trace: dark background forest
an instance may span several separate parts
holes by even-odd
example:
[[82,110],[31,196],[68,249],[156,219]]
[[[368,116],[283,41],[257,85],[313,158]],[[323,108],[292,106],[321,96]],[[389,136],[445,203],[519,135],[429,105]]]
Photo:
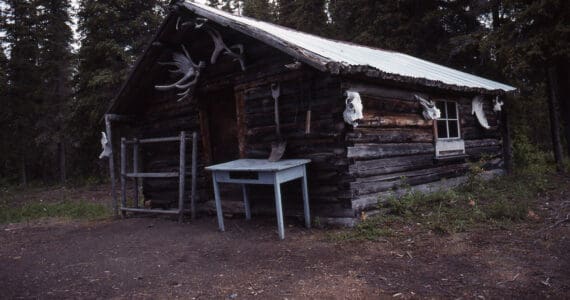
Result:
[[[570,151],[570,2],[566,0],[277,0],[210,1],[208,4],[225,10],[331,38],[402,52],[467,72],[510,84],[520,89],[507,102],[516,165],[557,162],[558,169],[563,170],[563,161]],[[39,183],[47,184],[105,178],[105,164],[97,159],[100,150],[99,137],[103,128],[102,117],[136,59],[142,52],[168,11],[168,0],[78,0],[78,7],[72,7],[71,0],[0,0],[0,185]]]

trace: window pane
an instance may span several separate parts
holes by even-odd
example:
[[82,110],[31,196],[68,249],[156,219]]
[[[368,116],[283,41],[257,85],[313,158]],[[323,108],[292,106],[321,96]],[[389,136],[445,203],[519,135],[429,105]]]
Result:
[[444,101],[438,101],[436,102],[436,106],[441,112],[441,118],[447,118],[446,114],[445,103]]
[[457,119],[457,116],[456,103],[452,102],[447,102],[447,110],[448,116],[446,116],[450,119]]
[[448,121],[449,123],[449,137],[452,138],[459,138],[458,125],[458,121]]
[[444,120],[438,120],[437,122],[438,138],[448,138],[447,129],[446,121]]

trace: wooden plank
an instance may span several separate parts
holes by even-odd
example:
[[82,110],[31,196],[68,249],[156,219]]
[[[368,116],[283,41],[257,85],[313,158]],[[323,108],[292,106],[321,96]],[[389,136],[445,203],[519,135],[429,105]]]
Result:
[[348,147],[348,152],[347,157],[354,159],[369,159],[399,156],[403,156],[423,154],[434,153],[435,155],[435,146],[431,143],[399,143],[397,144],[359,144],[352,147]]
[[179,214],[179,210],[177,209],[170,209],[166,210],[162,209],[151,209],[131,208],[123,207],[122,206],[121,211],[126,212],[145,213],[152,213],[167,214],[171,214],[175,215]]
[[414,171],[389,174],[363,178],[359,178],[354,182],[350,184],[352,190],[354,195],[366,194],[383,191],[399,187],[403,185],[416,185],[439,180],[449,177],[454,177],[465,173],[469,166],[469,164],[463,163],[465,164],[454,165],[450,165]]
[[163,173],[126,173],[125,176],[131,178],[170,178],[179,177],[179,173],[177,172],[167,172]]
[[178,222],[181,223],[183,219],[184,206],[185,194],[185,188],[186,154],[186,135],[184,131],[181,131],[179,139],[180,143],[180,147],[179,151],[180,155],[179,160],[179,192],[178,205],[179,215]]
[[352,130],[354,131],[346,134],[346,139],[348,142],[361,143],[404,143],[415,142],[426,143],[434,141],[433,129],[428,127],[426,128],[362,128],[358,127]]
[[434,154],[427,154],[425,155],[420,155],[397,157],[363,161],[356,161],[349,166],[349,173],[356,176],[362,176],[364,177],[373,175],[394,173],[430,167],[434,165]]
[[237,137],[238,141],[239,154],[240,158],[245,158],[245,154],[246,136],[247,130],[245,122],[245,102],[244,95],[243,91],[235,90],[236,108],[237,127],[238,135]]
[[364,111],[364,119],[359,121],[359,127],[433,127],[433,120],[425,120],[421,114],[409,114],[387,115],[377,115],[374,111],[370,112]]

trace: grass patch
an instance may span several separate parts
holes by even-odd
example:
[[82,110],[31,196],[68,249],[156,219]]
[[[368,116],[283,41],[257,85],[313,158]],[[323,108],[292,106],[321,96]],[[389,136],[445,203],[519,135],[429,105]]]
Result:
[[499,227],[504,228],[513,223],[532,219],[537,217],[535,207],[536,199],[541,197],[544,193],[558,187],[557,178],[550,173],[533,171],[525,172],[520,172],[514,175],[498,177],[489,181],[482,180],[480,176],[482,170],[479,165],[473,164],[469,177],[465,184],[457,188],[429,193],[418,192],[409,187],[404,187],[404,192],[398,196],[394,195],[379,201],[379,208],[388,213],[368,218],[354,228],[334,234],[331,239],[336,241],[349,240],[378,240],[383,237],[396,235],[398,229],[405,225],[419,226],[428,230],[442,234],[467,231],[472,228],[489,227]]
[[79,219],[84,219],[88,220],[99,219],[109,217],[111,213],[108,208],[101,204],[91,203],[84,201],[77,202],[65,201],[58,203],[41,203],[36,202],[14,207],[6,204],[0,204],[0,224],[7,223],[13,223],[48,218]]

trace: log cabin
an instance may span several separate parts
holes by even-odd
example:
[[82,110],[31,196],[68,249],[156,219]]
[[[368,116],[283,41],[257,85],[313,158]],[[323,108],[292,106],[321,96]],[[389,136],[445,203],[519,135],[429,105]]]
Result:
[[[380,201],[404,185],[425,191],[454,186],[465,180],[471,162],[484,159],[484,173],[490,176],[503,173],[510,162],[510,144],[503,102],[516,88],[400,53],[332,40],[249,18],[230,14],[205,5],[178,0],[171,5],[171,10],[108,109],[108,116],[125,116],[112,123],[115,138],[122,136],[145,138],[175,136],[182,131],[198,133],[197,201],[199,212],[211,211],[213,195],[210,175],[204,170],[205,166],[241,158],[267,158],[277,137],[272,86],[280,88],[278,112],[282,137],[287,143],[284,158],[305,158],[311,160],[308,171],[310,201],[313,216],[323,223],[353,225],[364,213],[376,210]],[[168,146],[145,146],[141,153],[142,169],[156,171],[172,170],[178,167],[177,148]],[[145,199],[165,206],[176,205],[178,188],[175,180],[159,179],[144,179],[142,188]],[[274,209],[271,190],[259,186],[250,195],[254,214],[269,213]],[[285,215],[302,215],[300,192],[296,185],[283,184]],[[240,192],[228,186],[224,191],[224,211],[241,212]]]

